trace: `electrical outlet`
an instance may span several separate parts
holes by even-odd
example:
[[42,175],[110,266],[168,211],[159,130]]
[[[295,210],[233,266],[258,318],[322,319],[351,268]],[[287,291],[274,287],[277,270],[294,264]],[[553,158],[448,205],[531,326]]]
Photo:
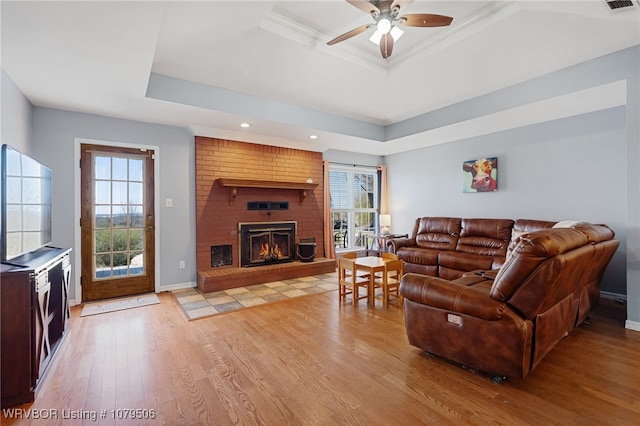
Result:
[[179,263],[179,268],[181,269],[185,269],[186,265],[186,262],[183,260],[182,259]]

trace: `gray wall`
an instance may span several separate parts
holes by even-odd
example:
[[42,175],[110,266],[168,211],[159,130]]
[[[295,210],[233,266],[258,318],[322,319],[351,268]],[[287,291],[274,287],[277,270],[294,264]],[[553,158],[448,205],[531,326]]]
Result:
[[[80,231],[78,224],[74,219],[75,174],[79,173],[79,168],[74,159],[75,137],[96,140],[123,143],[159,146],[159,195],[158,228],[159,248],[160,270],[156,272],[160,290],[182,285],[194,285],[196,280],[195,253],[195,208],[194,137],[187,129],[103,117],[99,116],[35,107],[33,111],[33,149],[53,171],[53,220],[56,225],[53,231],[53,241],[55,245],[72,248],[77,254],[80,247],[75,247],[75,233]],[[173,208],[165,207],[165,198],[173,198]],[[72,291],[70,298],[79,303],[81,296]],[[179,260],[186,260],[186,269],[179,269]],[[77,279],[80,265],[72,264]]]
[[17,87],[3,69],[1,72],[1,121],[1,143],[9,145],[28,155],[38,158],[31,151],[32,106],[31,104]]

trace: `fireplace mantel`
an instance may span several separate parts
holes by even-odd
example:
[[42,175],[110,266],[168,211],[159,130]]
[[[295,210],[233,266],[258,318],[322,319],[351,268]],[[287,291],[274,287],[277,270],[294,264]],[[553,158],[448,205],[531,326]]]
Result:
[[259,180],[249,179],[225,178],[218,178],[217,181],[222,187],[230,187],[229,204],[232,205],[237,195],[237,188],[254,188],[277,189],[299,190],[300,194],[300,203],[302,203],[307,195],[307,191],[315,189],[318,185],[317,183],[282,181]]

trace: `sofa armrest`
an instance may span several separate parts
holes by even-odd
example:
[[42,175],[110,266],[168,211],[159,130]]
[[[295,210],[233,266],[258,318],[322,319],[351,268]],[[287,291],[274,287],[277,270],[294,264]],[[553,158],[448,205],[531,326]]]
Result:
[[397,253],[397,250],[402,247],[415,246],[416,242],[415,238],[388,238],[386,245],[390,248],[392,253]]
[[486,288],[463,285],[437,277],[408,273],[401,280],[400,292],[405,298],[414,302],[453,312],[472,316],[485,320],[500,320],[507,304],[491,298]]

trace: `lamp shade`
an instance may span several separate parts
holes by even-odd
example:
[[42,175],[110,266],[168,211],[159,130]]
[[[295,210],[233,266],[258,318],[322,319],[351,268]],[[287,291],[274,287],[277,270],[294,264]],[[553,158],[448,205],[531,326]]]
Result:
[[385,226],[390,226],[391,224],[390,214],[381,214],[379,217],[379,222],[380,226],[384,227]]

